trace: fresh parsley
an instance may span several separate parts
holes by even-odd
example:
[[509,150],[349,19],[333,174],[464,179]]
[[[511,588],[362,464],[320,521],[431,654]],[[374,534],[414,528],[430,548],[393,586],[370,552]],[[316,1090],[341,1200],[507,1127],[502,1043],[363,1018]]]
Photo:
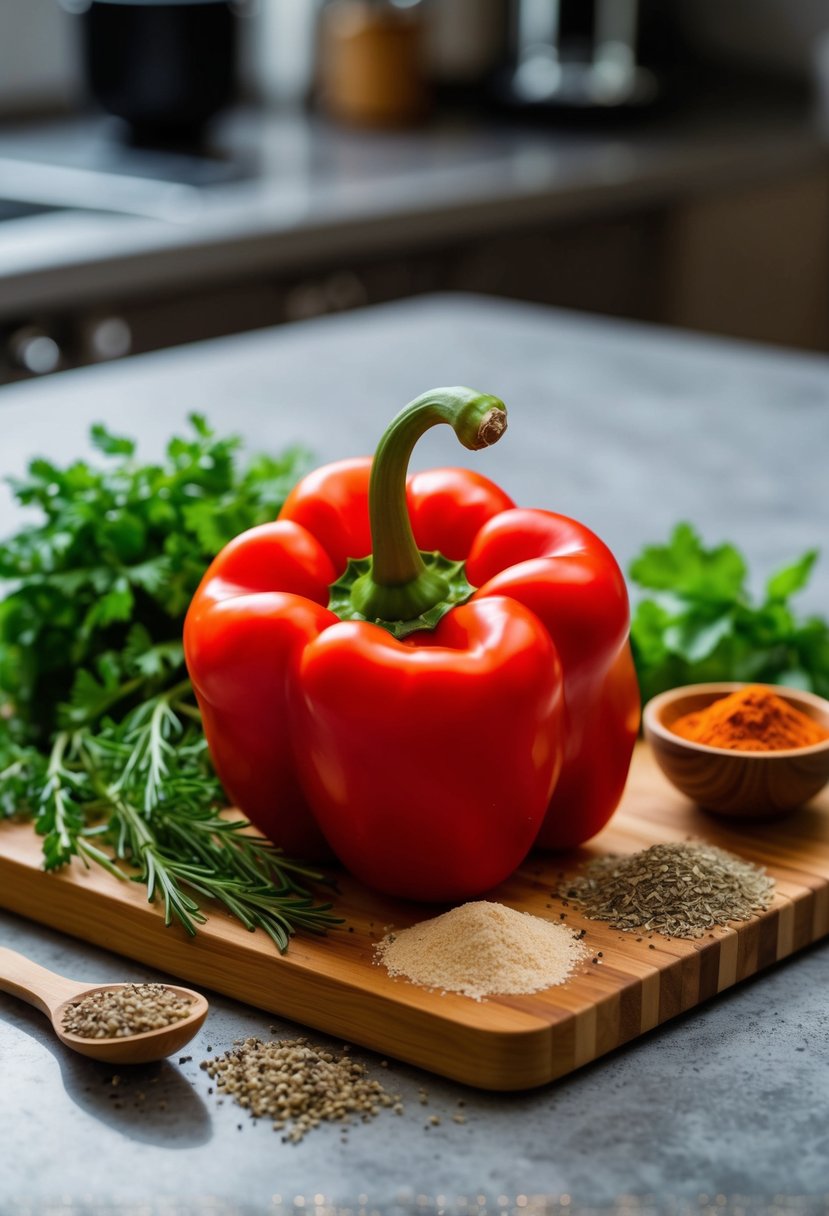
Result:
[[829,696],[829,622],[820,617],[799,617],[788,601],[807,584],[819,553],[812,549],[770,577],[760,600],[753,599],[748,589],[748,567],[738,548],[727,542],[708,549],[691,524],[678,523],[666,545],[647,545],[629,567],[631,581],[648,593],[636,604],[630,635],[643,701],[670,687],[700,682],[728,680],[790,685]]
[[324,881],[322,874],[289,859],[241,820],[220,814],[224,798],[210,764],[196,703],[184,668],[181,635],[185,610],[210,560],[233,535],[274,517],[306,461],[305,454],[292,450],[277,458],[260,457],[240,469],[238,439],[217,437],[201,416],[193,415],[190,436],[172,438],[158,464],[138,461],[135,442],[96,425],[90,435],[99,456],[95,464],[77,460],[65,468],[39,458],[30,463],[27,477],[10,482],[18,503],[37,516],[0,547],[0,783],[0,817],[29,817],[43,840],[44,868],[57,869],[75,858],[105,867],[114,877],[145,883],[149,900],[161,899],[168,924],[177,920],[191,935],[204,920],[203,900],[218,900],[249,929],[262,928],[283,951],[296,928],[322,931],[335,922],[329,902],[318,902],[307,888]]

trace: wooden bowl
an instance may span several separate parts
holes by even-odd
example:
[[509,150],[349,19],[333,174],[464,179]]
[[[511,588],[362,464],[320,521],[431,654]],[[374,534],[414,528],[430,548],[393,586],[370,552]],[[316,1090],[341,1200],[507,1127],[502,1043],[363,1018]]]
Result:
[[[672,689],[653,698],[644,708],[643,719],[644,734],[662,771],[679,790],[708,810],[722,815],[755,820],[776,818],[809,800],[829,781],[829,739],[809,747],[765,752],[751,752],[717,748],[684,739],[671,730],[671,724],[686,714],[703,709],[714,701],[743,687],[740,683],[723,682],[693,685]],[[774,686],[775,694],[829,730],[829,702],[814,694],[788,687]]]

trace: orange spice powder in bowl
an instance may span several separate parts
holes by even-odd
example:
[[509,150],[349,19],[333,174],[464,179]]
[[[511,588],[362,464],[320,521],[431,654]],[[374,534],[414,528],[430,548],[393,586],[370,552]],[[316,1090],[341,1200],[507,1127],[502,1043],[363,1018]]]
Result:
[[671,723],[671,729],[685,739],[712,747],[750,751],[776,751],[812,746],[829,739],[829,731],[813,718],[785,700],[769,687],[761,685],[746,685],[698,710],[684,715]]
[[646,706],[642,717],[645,736],[662,771],[680,791],[714,813],[749,819],[769,819],[782,815],[809,800],[829,781],[829,702],[814,694],[791,688],[729,683],[714,683],[675,688],[652,699]]

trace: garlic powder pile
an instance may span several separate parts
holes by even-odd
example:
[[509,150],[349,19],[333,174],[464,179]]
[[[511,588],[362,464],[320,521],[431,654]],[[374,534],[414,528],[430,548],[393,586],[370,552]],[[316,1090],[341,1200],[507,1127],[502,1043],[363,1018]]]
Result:
[[477,901],[462,905],[440,916],[386,936],[375,948],[376,960],[385,966],[390,975],[404,978],[424,987],[460,993],[476,999],[499,994],[527,994],[563,983],[587,952],[569,929],[530,914],[520,912],[495,902]]

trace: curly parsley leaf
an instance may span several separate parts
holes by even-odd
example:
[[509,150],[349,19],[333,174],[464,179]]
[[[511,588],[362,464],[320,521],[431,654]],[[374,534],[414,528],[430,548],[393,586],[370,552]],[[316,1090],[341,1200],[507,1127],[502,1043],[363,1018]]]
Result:
[[325,879],[250,832],[248,823],[219,814],[226,801],[210,764],[197,706],[185,671],[181,635],[185,611],[207,565],[224,544],[245,529],[274,518],[307,458],[296,450],[239,467],[239,440],[217,437],[202,416],[191,416],[191,435],[170,439],[163,461],[145,465],[136,460],[136,443],[99,425],[92,428],[90,441],[103,460],[101,465],[77,461],[65,468],[39,458],[30,463],[27,476],[10,482],[18,503],[38,512],[40,518],[0,545],[0,577],[6,584],[0,606],[0,818],[29,818],[43,839],[44,869],[59,869],[75,857],[146,885],[149,900],[161,899],[168,923],[176,920],[190,934],[204,921],[203,899],[218,900],[249,929],[262,928],[283,951],[296,927],[321,932],[336,922],[328,902],[318,903],[306,888]]
[[706,551],[700,538],[691,525],[683,522],[677,525],[667,545],[646,547],[630,568],[631,578],[640,586],[654,590],[670,592],[677,596],[704,603],[714,604],[740,602],[746,597],[745,585],[747,570],[744,560],[735,547],[727,543]]
[[91,669],[101,654],[125,649],[132,624],[140,623],[157,647],[180,641],[182,616],[210,560],[235,534],[274,517],[305,461],[304,453],[292,450],[275,459],[261,458],[240,469],[238,438],[216,436],[202,416],[192,415],[190,435],[170,439],[162,462],[140,463],[134,442],[99,425],[92,428],[91,441],[104,462],[100,465],[77,460],[65,468],[38,457],[29,464],[27,477],[10,482],[19,504],[39,509],[40,518],[0,545],[0,576],[9,587],[0,609],[0,687],[33,738],[44,745],[57,725],[56,704],[69,700],[76,667]]
[[766,585],[766,597],[768,601],[784,601],[807,585],[813,568],[819,556],[819,550],[813,549],[806,552],[800,559],[771,576]]

